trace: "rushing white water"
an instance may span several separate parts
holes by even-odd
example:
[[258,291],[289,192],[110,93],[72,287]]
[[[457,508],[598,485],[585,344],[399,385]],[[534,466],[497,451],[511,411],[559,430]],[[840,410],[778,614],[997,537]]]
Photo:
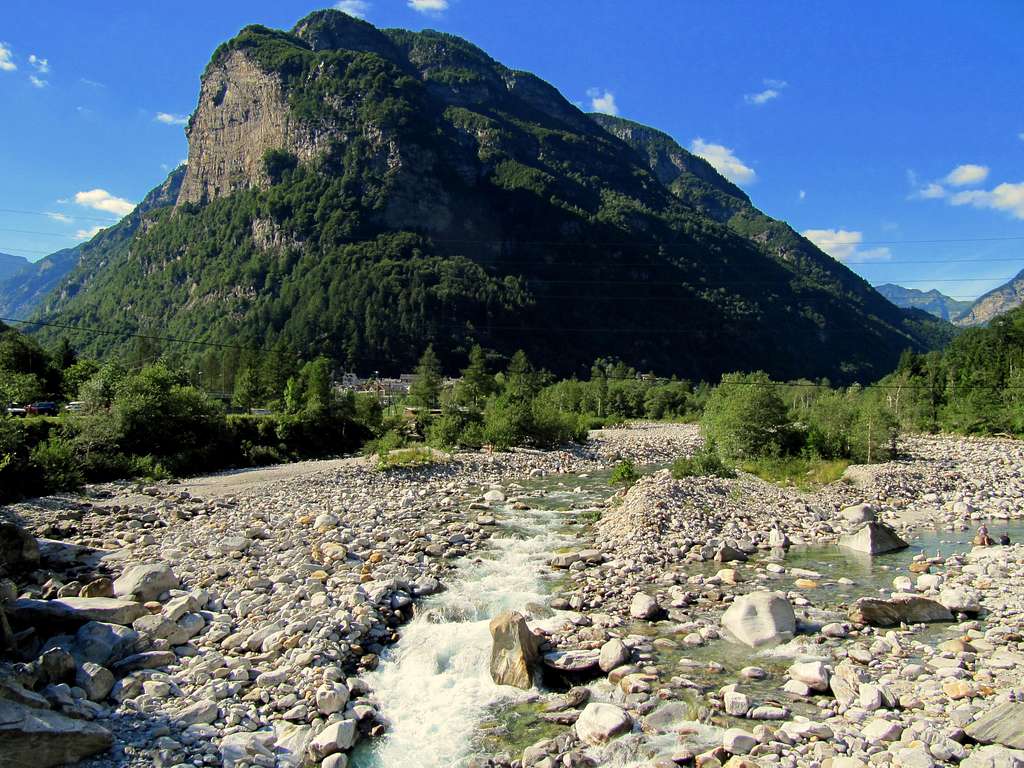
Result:
[[545,564],[553,551],[572,540],[556,531],[561,513],[540,510],[512,511],[505,508],[499,529],[490,540],[488,551],[464,559],[459,565],[456,579],[445,592],[422,605],[418,617],[406,627],[398,644],[384,654],[380,668],[367,679],[389,723],[389,734],[356,754],[354,763],[357,768],[447,768],[463,765],[472,754],[472,740],[476,727],[491,705],[523,696],[523,691],[493,684],[488,670],[491,644],[488,620],[505,610],[522,610],[529,604],[545,601]]

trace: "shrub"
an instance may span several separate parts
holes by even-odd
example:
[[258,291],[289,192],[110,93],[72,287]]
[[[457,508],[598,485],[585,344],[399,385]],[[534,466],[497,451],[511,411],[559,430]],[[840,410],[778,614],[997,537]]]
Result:
[[675,479],[681,479],[691,477],[707,477],[730,478],[736,477],[736,473],[733,468],[724,463],[712,443],[707,445],[689,457],[679,457],[673,462],[670,472]]
[[776,456],[793,450],[786,406],[776,390],[776,386],[763,371],[751,374],[726,374],[708,399],[701,422],[702,430],[706,440],[715,444],[723,457],[738,459],[766,456]]
[[622,485],[628,487],[634,484],[640,479],[641,475],[633,461],[627,458],[617,463],[610,476],[609,481],[610,485]]
[[41,474],[41,491],[46,492],[74,489],[82,485],[85,480],[81,465],[72,443],[64,438],[54,437],[31,448],[30,461],[32,468]]

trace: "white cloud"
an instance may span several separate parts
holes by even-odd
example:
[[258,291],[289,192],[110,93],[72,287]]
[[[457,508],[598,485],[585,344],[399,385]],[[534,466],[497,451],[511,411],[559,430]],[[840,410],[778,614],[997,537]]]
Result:
[[591,107],[593,111],[610,115],[618,115],[619,111],[614,94],[606,89],[592,88],[587,91],[587,95],[591,100]]
[[359,18],[365,18],[371,4],[366,0],[340,0],[334,4],[334,8],[347,14]]
[[950,198],[951,204],[959,206],[964,205],[971,205],[978,208],[987,208],[1007,212],[1015,218],[1024,220],[1024,182],[1017,183],[1004,183],[1000,184],[990,191],[980,190],[973,190],[958,192]]
[[789,85],[785,80],[771,79],[764,79],[762,82],[766,89],[758,92],[744,95],[744,101],[748,104],[761,106],[777,98],[781,95],[781,91]]
[[41,74],[47,74],[50,70],[48,59],[39,57],[35,54],[31,54],[28,58],[29,63],[35,68],[35,70]]
[[801,189],[798,194],[798,198],[802,201],[806,199],[806,191]]
[[746,103],[760,106],[768,102],[777,98],[781,93],[775,89],[767,89],[754,94],[747,94],[743,97]]
[[449,5],[448,0],[408,0],[408,5],[411,9],[421,13],[440,13],[448,9]]
[[935,183],[929,183],[918,190],[915,194],[916,197],[927,199],[939,199],[945,197],[947,193],[945,189],[941,184]]
[[81,240],[89,240],[105,228],[101,226],[96,226],[89,229],[80,229],[75,234],[75,238]]
[[186,125],[188,122],[188,116],[180,116],[164,112],[157,112],[154,118],[155,121],[168,125]]
[[77,192],[74,197],[74,202],[80,205],[121,216],[127,215],[134,209],[135,205],[127,200],[112,195],[105,190],[97,188],[92,190]]
[[735,155],[733,150],[723,145],[705,142],[702,138],[698,137],[691,142],[690,151],[709,162],[715,169],[729,180],[737,184],[752,183],[756,180],[756,171]]
[[29,75],[29,80],[32,85],[37,88],[41,89],[47,87],[49,82],[40,78],[35,75]]
[[842,229],[808,229],[801,234],[811,241],[823,251],[838,261],[853,263],[872,261],[883,261],[891,259],[891,251],[885,247],[881,247],[863,250],[859,247],[863,241],[863,233],[859,231],[853,231]]
[[0,71],[15,71],[17,67],[13,60],[13,54],[8,44],[0,42]]
[[1017,135],[1018,139],[1019,139],[1022,141],[1024,141],[1024,132],[1019,132]]
[[67,223],[73,223],[73,219],[69,217],[65,214],[57,212],[46,212],[45,215],[51,219],[58,222]]
[[983,182],[987,177],[989,173],[989,167],[975,164],[962,164],[953,169],[945,178],[946,183],[955,186],[965,186],[977,184]]

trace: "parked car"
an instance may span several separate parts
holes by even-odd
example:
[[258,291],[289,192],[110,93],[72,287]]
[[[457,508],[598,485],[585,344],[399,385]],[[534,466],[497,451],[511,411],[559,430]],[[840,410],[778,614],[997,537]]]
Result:
[[49,401],[43,401],[30,404],[26,407],[29,415],[36,415],[55,416],[59,414],[59,408],[56,403]]
[[84,410],[85,404],[83,401],[71,401],[65,406],[65,410],[69,412],[80,412]]
[[17,406],[16,404],[12,403],[6,410],[7,415],[14,417],[24,417],[27,415],[27,411],[25,408]]

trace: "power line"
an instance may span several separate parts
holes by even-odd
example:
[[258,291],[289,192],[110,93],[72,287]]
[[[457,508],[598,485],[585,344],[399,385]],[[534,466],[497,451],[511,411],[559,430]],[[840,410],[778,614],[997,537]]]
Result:
[[70,234],[66,234],[49,232],[4,228],[0,228],[0,232],[4,232],[26,234],[40,236],[45,236],[63,238],[73,238],[74,236]]
[[76,213],[74,214],[65,214],[50,212],[0,208],[0,212],[29,215],[44,216],[53,220],[61,221],[57,216],[66,216],[73,220],[104,222],[111,224],[117,223],[118,219],[113,220],[107,219],[80,215]]

